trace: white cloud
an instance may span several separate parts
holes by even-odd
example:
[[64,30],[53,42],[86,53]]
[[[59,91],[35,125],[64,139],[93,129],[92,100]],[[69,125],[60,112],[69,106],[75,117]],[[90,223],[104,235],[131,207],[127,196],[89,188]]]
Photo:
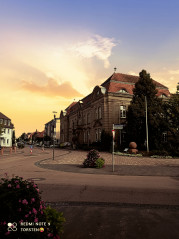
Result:
[[129,71],[128,74],[130,75],[139,76],[139,73],[137,73],[133,71]]
[[179,74],[179,70],[171,70],[170,69],[169,74],[178,75]]
[[94,36],[86,41],[80,42],[75,45],[76,46],[71,47],[71,50],[75,52],[79,56],[86,58],[89,58],[96,57],[101,60],[104,61],[104,67],[107,68],[108,68],[110,64],[108,59],[111,55],[112,49],[116,45],[113,38],[107,38],[97,35]]

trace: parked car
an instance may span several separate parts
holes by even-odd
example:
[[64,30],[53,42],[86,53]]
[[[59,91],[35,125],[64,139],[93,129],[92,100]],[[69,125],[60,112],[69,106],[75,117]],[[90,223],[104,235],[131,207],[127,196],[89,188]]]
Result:
[[26,145],[22,142],[18,142],[17,145],[18,148],[24,148],[25,146]]

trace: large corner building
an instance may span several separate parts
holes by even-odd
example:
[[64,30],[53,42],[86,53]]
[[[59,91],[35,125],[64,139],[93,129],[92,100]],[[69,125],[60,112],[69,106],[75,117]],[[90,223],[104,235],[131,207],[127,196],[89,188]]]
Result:
[[[100,141],[102,130],[112,135],[112,128],[113,124],[120,124],[122,127],[126,121],[126,112],[129,105],[132,99],[133,95],[133,90],[137,81],[140,77],[136,76],[118,73],[114,73],[113,75],[109,77],[106,81],[99,86],[96,86],[91,93],[79,101],[78,102],[74,102],[70,105],[69,105],[65,111],[61,111],[60,118],[61,125],[60,126],[60,142],[68,142],[72,143],[74,141],[79,144],[90,144],[94,142]],[[158,91],[157,96],[161,98],[168,98],[170,95],[168,88],[156,81],[153,81],[155,84]],[[122,141],[123,140],[125,133],[121,128],[120,136]]]

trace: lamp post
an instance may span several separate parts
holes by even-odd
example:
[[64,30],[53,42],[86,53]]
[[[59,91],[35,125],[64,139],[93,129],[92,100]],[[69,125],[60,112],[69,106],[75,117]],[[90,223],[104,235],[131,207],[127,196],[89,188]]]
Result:
[[146,119],[146,140],[147,152],[149,152],[148,138],[148,124],[147,111],[147,98],[145,95],[145,105]]
[[54,148],[55,144],[54,146],[55,139],[55,135],[56,121],[56,115],[55,114],[58,112],[54,111],[53,110],[54,116],[53,125],[53,161],[54,159],[55,154],[54,150],[55,152],[55,146]]

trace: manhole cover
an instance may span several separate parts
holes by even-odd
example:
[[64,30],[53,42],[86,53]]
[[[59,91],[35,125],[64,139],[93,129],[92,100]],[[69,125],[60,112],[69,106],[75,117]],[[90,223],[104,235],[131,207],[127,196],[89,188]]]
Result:
[[29,178],[26,180],[31,181],[29,180],[36,181],[42,181],[47,179],[43,178]]

